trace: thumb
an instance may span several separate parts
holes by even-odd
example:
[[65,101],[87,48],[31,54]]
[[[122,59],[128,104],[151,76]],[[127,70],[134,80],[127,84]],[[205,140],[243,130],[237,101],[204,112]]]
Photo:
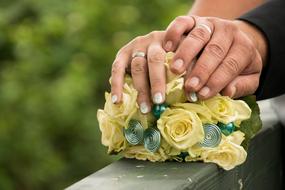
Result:
[[221,92],[222,95],[228,96],[232,98],[237,98],[248,95],[253,94],[257,89],[259,85],[259,83],[260,73],[256,73],[254,74],[246,75],[242,75],[238,76],[224,88]]

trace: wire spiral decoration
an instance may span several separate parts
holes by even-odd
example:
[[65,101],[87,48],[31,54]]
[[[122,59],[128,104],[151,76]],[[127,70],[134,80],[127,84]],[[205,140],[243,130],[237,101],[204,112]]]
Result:
[[203,143],[202,141],[201,146],[208,147],[215,147],[219,145],[221,141],[222,135],[222,133],[220,129],[217,125],[213,124],[206,124],[204,125],[203,125],[205,137]]
[[155,152],[159,149],[161,141],[161,136],[159,131],[153,128],[149,128],[145,130],[144,135],[144,145],[145,149],[151,152]]
[[144,135],[144,129],[140,122],[136,120],[130,120],[128,124],[128,128],[126,129],[124,129],[124,134],[126,139],[131,145],[135,145],[139,144],[143,141]]

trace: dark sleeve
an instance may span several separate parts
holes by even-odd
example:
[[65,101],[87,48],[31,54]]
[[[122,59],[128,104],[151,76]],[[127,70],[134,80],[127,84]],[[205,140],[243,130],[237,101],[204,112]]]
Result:
[[241,20],[247,21],[255,26],[262,31],[267,40],[268,44],[268,52],[267,63],[261,74],[260,84],[258,89],[256,92],[257,97],[259,100],[264,99],[271,98],[285,93],[285,0],[272,0],[268,1],[259,7],[247,13],[239,18]]

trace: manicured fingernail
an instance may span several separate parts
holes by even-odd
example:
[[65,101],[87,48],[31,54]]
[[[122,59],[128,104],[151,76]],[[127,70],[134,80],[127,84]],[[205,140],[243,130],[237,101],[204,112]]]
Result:
[[195,77],[194,77],[190,79],[188,83],[189,86],[193,88],[195,88],[199,83],[199,78]]
[[175,70],[180,70],[184,63],[182,59],[178,59],[172,64],[172,68],[177,69]]
[[190,92],[187,97],[189,98],[187,99],[191,102],[197,102],[198,100],[198,98],[195,92]]
[[112,103],[116,103],[118,99],[117,95],[112,95],[111,99]]
[[200,95],[206,97],[210,91],[209,87],[205,86],[207,87],[203,87],[199,92]]
[[163,102],[163,98],[161,93],[155,93],[153,97],[153,102],[156,104],[161,104]]
[[165,45],[166,52],[167,51],[171,51],[172,45],[173,43],[171,41],[167,41]]
[[144,114],[148,113],[149,110],[147,105],[146,102],[142,102],[140,105],[140,111]]

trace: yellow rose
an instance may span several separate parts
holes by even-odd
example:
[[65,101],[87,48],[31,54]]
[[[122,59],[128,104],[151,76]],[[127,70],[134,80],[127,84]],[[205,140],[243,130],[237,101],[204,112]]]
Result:
[[176,156],[180,154],[181,152],[181,151],[173,147],[169,144],[162,138],[161,141],[160,149],[162,149],[165,154],[169,156]]
[[119,152],[126,148],[126,141],[123,132],[123,123],[118,120],[111,117],[106,113],[102,110],[98,110],[97,114],[97,118],[99,123],[99,127],[102,134],[101,133],[101,138],[102,144],[108,147],[108,153]]
[[153,153],[145,149],[143,145],[139,145],[137,146],[131,146],[126,148],[122,153],[123,156],[127,158],[135,158],[139,160],[148,160],[154,162],[158,162],[156,161],[162,162],[167,160],[168,158],[168,157],[163,151],[160,147],[157,152]]
[[186,150],[193,145],[200,142],[204,139],[204,132],[201,120],[196,113],[189,110],[185,110],[177,108],[173,109],[167,108],[162,114],[160,118],[157,122],[157,126],[161,133],[161,134],[166,142],[175,148],[179,150]]
[[183,75],[177,75],[171,72],[170,67],[170,65],[174,56],[174,53],[173,52],[169,52],[166,54],[165,65],[164,63],[166,70],[166,79],[167,83],[171,82],[171,81],[181,77]]
[[178,103],[173,105],[174,108],[179,108],[191,111],[197,113],[203,124],[204,123],[216,123],[216,122],[212,117],[212,115],[210,111],[207,107],[200,104],[192,103]]
[[241,144],[245,138],[245,134],[243,132],[239,131],[236,131],[234,132],[228,136],[226,138],[233,143],[238,144],[236,145],[241,145]]
[[202,160],[201,155],[204,150],[205,152],[205,148],[203,147],[199,144],[196,144],[194,145],[188,149],[189,156],[187,156],[185,157],[185,161],[195,161]]
[[134,114],[136,111],[138,107],[137,102],[136,104],[137,96],[137,91],[132,87],[126,83],[124,85],[122,97],[123,97],[122,102],[122,103],[117,104],[113,104],[111,98],[111,94],[109,93],[105,93],[105,98],[106,100],[104,108],[104,111],[109,115],[116,118],[126,119],[129,115]]
[[247,153],[242,146],[236,144],[226,139],[223,139],[221,143],[218,147],[212,148],[205,148],[205,149],[201,154],[201,159],[205,162],[210,162],[215,163],[221,167],[226,170],[230,170],[237,166],[238,165],[242,164],[246,159],[247,155]]
[[[201,145],[197,144],[193,146],[188,149],[189,156],[185,157],[185,161],[188,161],[207,160],[207,162],[212,162],[216,163],[222,167],[228,163],[231,167],[235,167],[235,166],[240,164],[243,163],[246,158],[246,154],[245,151],[242,146],[239,146],[242,142],[244,139],[244,133],[240,131],[236,131],[234,132],[228,136],[223,135],[221,143],[217,147],[213,148],[202,147]],[[220,162],[216,161],[221,158]],[[210,156],[215,155],[214,158]],[[226,168],[230,168],[227,165]]]
[[170,105],[174,104],[175,103],[182,103],[187,101],[187,99],[185,95],[183,87],[184,85],[184,78],[179,78],[175,79],[166,84],[166,103]]
[[244,101],[240,100],[234,100],[226,96],[222,96],[218,95],[206,100],[201,102],[201,104],[207,107],[210,111],[214,119],[225,124],[232,122],[235,122],[240,123],[240,121],[250,118],[251,113],[251,109],[249,107]]

